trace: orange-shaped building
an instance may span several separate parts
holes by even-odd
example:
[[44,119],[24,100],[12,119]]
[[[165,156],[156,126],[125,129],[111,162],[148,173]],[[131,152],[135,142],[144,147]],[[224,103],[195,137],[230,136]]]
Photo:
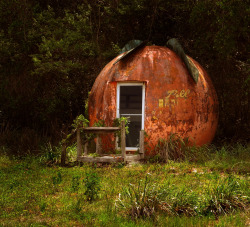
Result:
[[218,102],[216,93],[211,81],[204,69],[194,59],[189,58],[198,70],[199,74],[197,84],[189,73],[184,63],[176,53],[166,47],[154,46],[144,46],[128,56],[122,59],[124,54],[117,57],[107,64],[96,79],[89,97],[89,111],[90,125],[101,119],[105,121],[106,125],[111,126],[114,119],[124,116],[130,118],[129,131],[126,140],[126,150],[136,150],[139,142],[139,131],[143,129],[148,135],[147,140],[148,144],[152,151],[160,138],[167,138],[172,133],[176,133],[182,137],[189,137],[197,145],[202,145],[211,142],[215,134],[218,121]]

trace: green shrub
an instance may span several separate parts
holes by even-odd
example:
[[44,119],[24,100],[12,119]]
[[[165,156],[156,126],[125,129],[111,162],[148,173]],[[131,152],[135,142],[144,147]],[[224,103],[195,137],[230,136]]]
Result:
[[87,200],[91,202],[91,201],[95,200],[98,196],[98,194],[100,190],[100,178],[96,171],[92,170],[88,172],[87,171],[85,179],[83,181],[85,185],[85,191],[84,195],[86,196]]
[[77,151],[77,145],[78,144],[74,143],[72,144],[70,145],[72,146],[67,146],[66,151],[66,155],[67,159],[69,162],[73,162],[76,161]]
[[77,192],[79,190],[80,186],[80,176],[72,176],[71,187],[71,191],[73,192]]
[[[128,134],[129,134],[129,128],[130,118],[128,117],[122,117],[120,118],[116,118],[113,122],[113,127],[121,127],[121,122],[124,121],[125,123],[125,133]],[[120,144],[121,140],[121,132],[120,130],[114,134],[117,136],[118,136],[118,144]]]
[[52,182],[54,186],[55,186],[61,183],[62,181],[62,176],[61,172],[56,172],[58,173],[54,176],[52,176]]
[[77,116],[73,122],[72,127],[74,128],[87,127],[89,124],[88,118],[87,120],[82,114],[78,116]]
[[41,147],[41,151],[40,162],[48,165],[58,163],[60,159],[61,151],[61,146],[54,146],[50,143],[48,143]]

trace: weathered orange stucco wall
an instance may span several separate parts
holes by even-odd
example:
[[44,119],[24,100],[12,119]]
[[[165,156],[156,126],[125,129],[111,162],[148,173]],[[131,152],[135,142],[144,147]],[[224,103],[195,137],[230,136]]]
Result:
[[152,46],[146,46],[114,65],[119,56],[106,65],[97,78],[93,86],[89,99],[89,116],[91,125],[96,121],[100,119],[104,119],[107,125],[111,125],[116,116],[116,89],[117,82],[144,82],[145,86],[145,130],[148,135],[148,140],[149,146],[153,149],[159,138],[167,138],[172,133],[177,133],[183,137],[188,137],[198,145],[202,145],[211,142],[215,134],[218,121],[218,102],[216,93],[211,81],[204,69],[193,59],[189,58],[195,64],[199,71],[199,77],[197,85],[188,73],[184,64],[178,56],[172,51],[166,47]]

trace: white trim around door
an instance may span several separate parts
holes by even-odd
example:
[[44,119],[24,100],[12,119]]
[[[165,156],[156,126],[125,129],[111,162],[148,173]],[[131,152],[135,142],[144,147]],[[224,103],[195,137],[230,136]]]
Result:
[[[121,114],[120,113],[120,101],[121,91],[121,87],[128,86],[128,87],[135,86],[141,86],[142,88],[142,107],[141,112],[140,114],[136,114],[128,113],[129,114],[124,113],[121,115],[126,116],[141,116],[141,130],[144,130],[144,124],[145,106],[145,85],[142,81],[141,83],[135,82],[136,83],[131,82],[127,83],[128,82],[118,82],[117,85],[117,100],[116,117],[119,118],[120,118]],[[126,147],[126,150],[134,151],[138,149],[138,147]]]

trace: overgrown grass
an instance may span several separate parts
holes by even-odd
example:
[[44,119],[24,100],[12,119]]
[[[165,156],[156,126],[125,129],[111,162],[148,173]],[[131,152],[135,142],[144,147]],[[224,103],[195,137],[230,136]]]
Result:
[[6,156],[2,148],[0,158],[0,225],[7,226],[127,226],[247,226],[249,222],[249,154],[249,148],[238,145],[234,148],[226,147],[216,150],[207,150],[206,159],[199,153],[201,158],[196,158],[196,160],[170,161],[164,164],[158,163],[149,163],[131,166],[113,165],[98,167],[87,164],[80,166],[69,167],[63,168],[57,165],[44,165],[44,161],[37,157],[28,157],[21,159]]
[[229,175],[216,181],[217,177],[214,177],[215,183],[212,179],[209,185],[199,185],[199,189],[192,189],[185,187],[181,184],[177,186],[169,181],[163,184],[151,184],[147,175],[142,185],[140,181],[137,186],[131,184],[123,190],[116,202],[116,208],[127,211],[127,215],[131,216],[134,220],[136,218],[155,217],[156,213],[163,212],[170,216],[178,216],[182,215],[189,216],[205,216],[214,215],[216,218],[219,215],[232,213],[238,210],[246,210],[250,200],[246,187],[250,186],[246,181],[231,175]]
[[150,158],[148,161],[159,162],[167,162],[172,160],[181,162],[186,161],[190,163],[194,163],[197,165],[205,166],[210,168],[213,170],[224,171],[228,173],[232,172],[245,173],[250,173],[250,146],[241,144],[240,143],[232,145],[226,144],[218,148],[213,145],[206,145],[201,147],[191,146],[186,146],[189,142],[188,138],[182,139],[177,134],[172,134],[169,140],[160,139],[156,147],[156,156]]

